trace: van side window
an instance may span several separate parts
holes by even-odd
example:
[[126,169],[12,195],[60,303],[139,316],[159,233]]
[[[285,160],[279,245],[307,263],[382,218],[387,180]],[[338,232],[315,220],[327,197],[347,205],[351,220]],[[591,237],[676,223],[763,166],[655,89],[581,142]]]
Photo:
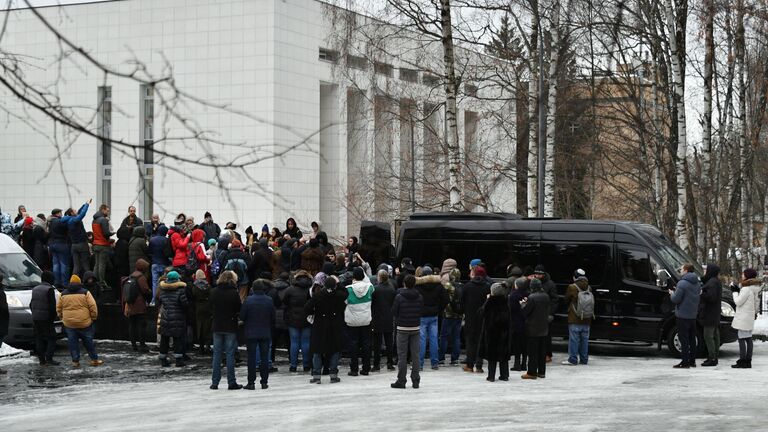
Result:
[[591,285],[601,285],[604,279],[611,251],[607,245],[597,244],[586,244],[542,243],[541,247],[542,255],[542,260],[554,282],[564,284],[572,283],[572,275],[575,270],[580,268],[586,271]]
[[656,261],[650,256],[648,252],[622,248],[620,250],[620,262],[623,278],[650,284],[655,284],[657,271],[660,267]]

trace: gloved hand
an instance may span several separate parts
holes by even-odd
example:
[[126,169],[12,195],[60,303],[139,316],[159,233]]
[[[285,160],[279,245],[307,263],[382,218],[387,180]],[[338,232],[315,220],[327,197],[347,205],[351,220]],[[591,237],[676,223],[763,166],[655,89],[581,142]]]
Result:
[[737,284],[733,282],[729,285],[730,290],[737,293],[740,292],[741,287]]

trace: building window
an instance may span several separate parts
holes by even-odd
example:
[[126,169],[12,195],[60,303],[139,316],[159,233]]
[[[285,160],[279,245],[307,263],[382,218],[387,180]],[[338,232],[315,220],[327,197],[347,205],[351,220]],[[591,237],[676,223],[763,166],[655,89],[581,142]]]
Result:
[[394,77],[394,69],[393,65],[381,62],[374,62],[374,69],[375,73],[389,77]]
[[346,60],[348,67],[362,70],[366,70],[368,67],[368,62],[366,58],[358,56],[351,55],[347,55]]
[[465,84],[464,87],[465,94],[466,96],[477,97],[478,91],[478,87],[474,85],[469,84]]
[[424,73],[423,78],[423,84],[429,86],[433,87],[441,84],[441,80],[438,76],[428,73]]
[[319,60],[325,61],[333,63],[337,63],[338,61],[339,55],[338,51],[333,50],[324,48],[319,48]]
[[141,85],[141,96],[140,115],[142,120],[140,125],[143,148],[142,160],[140,165],[141,169],[141,189],[139,197],[139,204],[144,220],[150,220],[153,212],[153,185],[154,163],[154,153],[153,149],[154,141],[154,87],[150,85]]
[[399,77],[401,80],[413,83],[418,83],[419,71],[414,69],[400,68],[399,71]]
[[112,103],[111,86],[100,86],[98,90],[97,121],[98,146],[99,158],[98,162],[97,199],[100,204],[111,205],[111,174],[112,156],[111,135],[112,117],[111,119],[112,110],[111,105]]

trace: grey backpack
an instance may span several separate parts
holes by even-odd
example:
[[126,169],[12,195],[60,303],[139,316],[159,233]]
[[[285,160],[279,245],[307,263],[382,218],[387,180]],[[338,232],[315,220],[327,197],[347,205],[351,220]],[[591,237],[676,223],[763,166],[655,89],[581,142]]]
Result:
[[584,290],[579,289],[577,297],[577,302],[573,307],[576,315],[579,319],[594,318],[595,303],[593,294],[591,293],[591,289],[589,286]]

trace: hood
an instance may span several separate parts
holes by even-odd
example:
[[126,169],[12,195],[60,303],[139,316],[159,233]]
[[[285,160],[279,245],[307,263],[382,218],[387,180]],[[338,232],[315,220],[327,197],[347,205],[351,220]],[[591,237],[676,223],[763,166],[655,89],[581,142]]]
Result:
[[352,290],[356,297],[360,298],[364,297],[367,293],[371,284],[367,281],[355,281],[350,285]]
[[192,241],[196,243],[200,243],[204,241],[206,236],[204,231],[200,229],[196,229],[192,231]]
[[695,273],[689,272],[682,276],[682,280],[684,280],[694,285],[699,283],[699,278]]
[[131,230],[129,227],[125,226],[118,229],[116,234],[118,239],[127,240],[129,240],[131,235]]
[[135,270],[139,271],[140,272],[145,273],[149,270],[150,264],[145,260],[140,258],[136,261]]
[[146,229],[142,226],[138,226],[133,229],[132,233],[132,237],[137,238],[145,238],[146,234]]
[[158,236],[164,237],[166,236],[168,232],[168,228],[166,225],[162,224],[161,223],[158,227],[155,235]]
[[416,285],[420,286],[424,289],[431,290],[436,288],[437,284],[441,284],[441,278],[437,275],[430,275],[426,276],[416,277]]
[[231,240],[231,237],[227,235],[223,235],[219,237],[217,245],[219,250],[224,250],[228,249],[228,246]]
[[448,259],[447,259],[443,262],[442,267],[440,271],[440,276],[442,276],[449,273],[458,266],[456,260],[450,258]]
[[38,217],[35,217],[33,223],[34,226],[36,226],[40,227],[44,229],[46,228],[46,222],[42,219]]
[[710,279],[718,277],[720,272],[720,267],[715,264],[708,264],[706,265],[706,269],[703,279],[702,277],[702,282],[706,282]]
[[170,283],[166,281],[162,281],[161,283],[160,281],[160,289],[165,290],[174,290],[184,288],[186,287],[186,283],[182,281],[178,281],[176,282]]
[[94,272],[90,271],[85,271],[82,278],[83,284],[87,286],[91,286],[95,284],[96,282],[96,276]]
[[589,286],[588,281],[584,279],[580,279],[575,282],[576,287],[577,285],[579,289],[584,290]]
[[93,216],[93,220],[95,221],[103,217],[106,217],[101,211],[97,211]]
[[305,277],[302,276],[295,279],[294,286],[304,290],[307,290],[312,286],[313,282],[311,278]]
[[415,289],[411,289],[403,288],[398,291],[398,294],[402,295],[405,298],[409,300],[413,300],[417,299],[420,295],[420,293]]

